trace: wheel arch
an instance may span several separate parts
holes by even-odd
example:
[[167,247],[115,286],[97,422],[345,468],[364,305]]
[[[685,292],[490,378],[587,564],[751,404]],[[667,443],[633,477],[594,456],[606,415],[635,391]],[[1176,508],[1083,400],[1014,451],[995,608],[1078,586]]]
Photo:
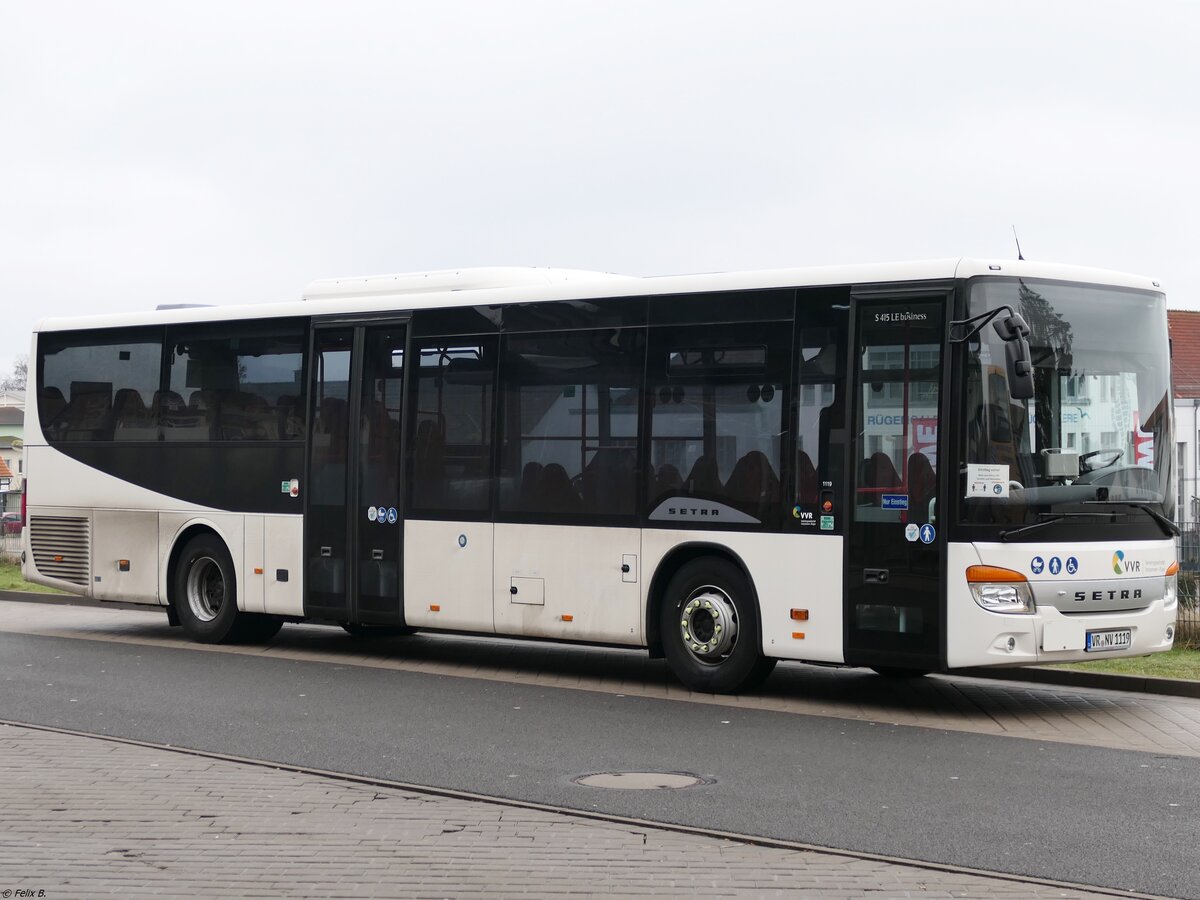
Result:
[[689,541],[677,545],[667,552],[659,562],[649,584],[645,624],[648,650],[651,658],[662,658],[664,654],[659,624],[661,607],[665,597],[666,589],[672,578],[681,568],[693,560],[708,557],[725,559],[740,569],[750,586],[757,613],[757,632],[754,636],[757,647],[762,645],[762,615],[754,579],[741,557],[727,546],[705,541]]

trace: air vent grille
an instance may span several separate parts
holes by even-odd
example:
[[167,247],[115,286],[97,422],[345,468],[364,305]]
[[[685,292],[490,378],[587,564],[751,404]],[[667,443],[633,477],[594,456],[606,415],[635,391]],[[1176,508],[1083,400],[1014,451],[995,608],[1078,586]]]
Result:
[[37,569],[42,575],[60,579],[83,586],[88,586],[90,574],[90,528],[88,519],[76,517],[30,516],[30,540],[33,557]]

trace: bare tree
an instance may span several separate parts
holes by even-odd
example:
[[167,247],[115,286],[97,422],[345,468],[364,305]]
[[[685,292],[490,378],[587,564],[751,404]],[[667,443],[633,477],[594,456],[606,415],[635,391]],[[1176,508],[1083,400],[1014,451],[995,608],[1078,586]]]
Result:
[[21,391],[26,389],[28,372],[28,358],[25,356],[20,356],[15,360],[12,373],[4,378],[0,380],[0,390],[14,390]]

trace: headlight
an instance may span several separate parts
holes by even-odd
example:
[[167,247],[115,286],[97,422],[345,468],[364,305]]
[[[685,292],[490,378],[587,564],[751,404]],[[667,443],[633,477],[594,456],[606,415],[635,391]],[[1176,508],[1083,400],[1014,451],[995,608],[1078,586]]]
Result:
[[993,566],[970,566],[967,571],[967,580],[975,602],[982,608],[991,612],[1009,614],[1033,614],[1036,608],[1031,587],[1023,574],[1015,571]]
[[1177,602],[1178,593],[1177,592],[1177,575],[1172,575],[1165,578],[1164,595],[1164,608],[1169,609],[1174,608]]

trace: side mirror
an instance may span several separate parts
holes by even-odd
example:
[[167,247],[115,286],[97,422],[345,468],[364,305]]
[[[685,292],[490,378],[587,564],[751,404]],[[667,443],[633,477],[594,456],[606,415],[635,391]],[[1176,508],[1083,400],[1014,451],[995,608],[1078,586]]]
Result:
[[1026,400],[1034,397],[1034,383],[1032,366],[1028,341],[1022,336],[1007,341],[1005,345],[1006,364],[1009,392],[1014,400]]
[[993,327],[997,334],[1003,341],[1008,342],[1020,337],[1027,337],[1030,333],[1029,327],[1018,313],[1012,313],[1009,317],[995,319]]
[[998,319],[993,322],[993,327],[997,334],[1005,343],[1005,351],[1009,391],[1012,398],[1016,400],[1031,399],[1034,395],[1033,373],[1029,347],[1026,338],[1030,334],[1030,329],[1021,316],[1014,312],[1010,316]]

